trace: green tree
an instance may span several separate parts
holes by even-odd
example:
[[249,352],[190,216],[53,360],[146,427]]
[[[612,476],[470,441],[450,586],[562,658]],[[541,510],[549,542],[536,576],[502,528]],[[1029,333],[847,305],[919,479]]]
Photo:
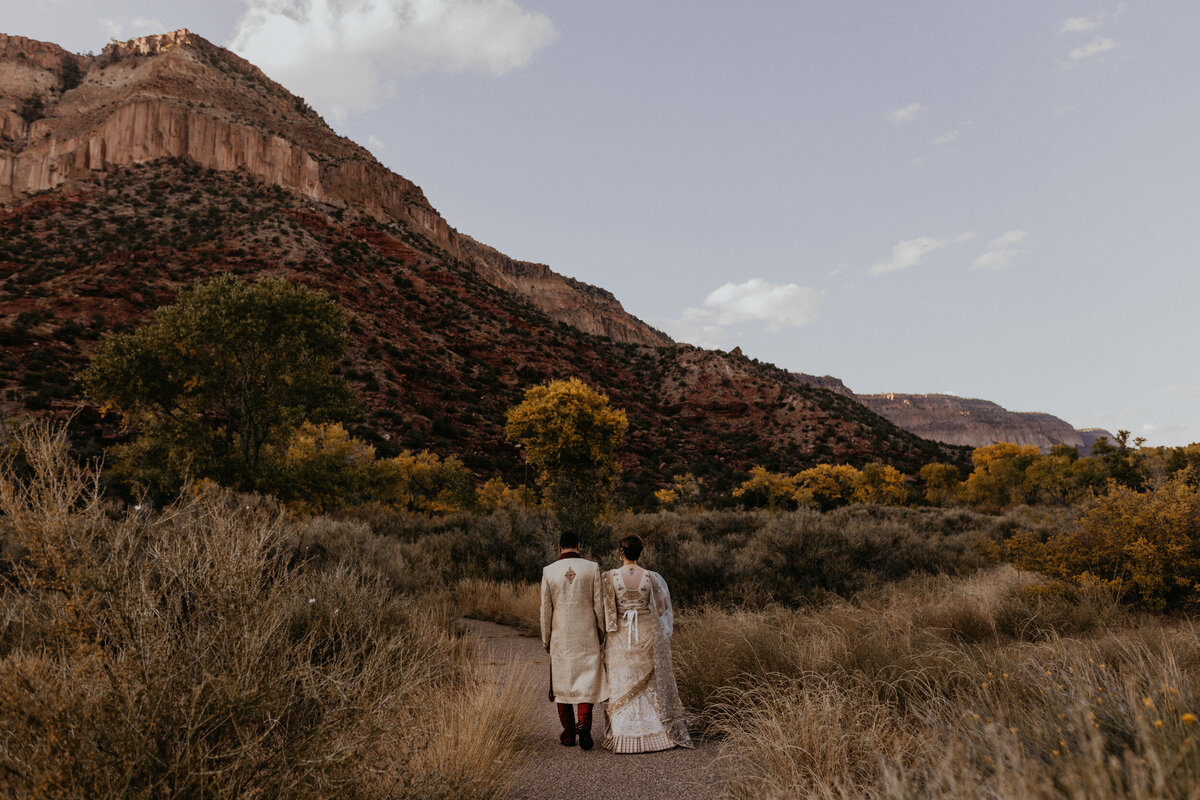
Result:
[[1091,454],[1103,464],[1108,475],[1119,484],[1140,490],[1145,484],[1145,476],[1143,472],[1144,457],[1141,450],[1145,440],[1140,437],[1134,439],[1132,448],[1129,442],[1131,434],[1126,430],[1119,430],[1116,437],[1116,444],[1110,443],[1106,437],[1102,437],[1092,445]]
[[951,504],[960,492],[961,482],[958,468],[951,464],[939,463],[931,463],[923,466],[918,474],[924,486],[924,499],[933,506],[945,506]]
[[628,420],[623,410],[611,406],[608,397],[574,378],[531,387],[525,394],[523,402],[508,411],[507,438],[522,443],[529,463],[535,468],[546,501],[554,508],[561,525],[577,530],[586,540],[595,534],[599,518],[610,506],[612,489],[619,471],[615,455],[628,427]]
[[138,434],[132,443],[116,451],[119,476],[165,492],[175,491],[188,478],[208,477],[241,488],[254,488],[263,447],[270,441],[284,448],[291,432],[305,419],[320,423],[345,416],[352,406],[350,389],[332,370],[347,351],[348,323],[344,310],[325,294],[272,277],[251,285],[225,275],[182,292],[176,303],[156,310],[151,321],[131,333],[110,334],[101,341],[89,367],[80,375],[87,397],[105,410],[120,411],[126,425]]

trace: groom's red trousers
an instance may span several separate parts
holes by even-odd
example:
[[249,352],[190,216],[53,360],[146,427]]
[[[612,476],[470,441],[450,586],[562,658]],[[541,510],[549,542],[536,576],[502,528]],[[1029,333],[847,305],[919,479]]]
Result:
[[590,731],[592,724],[593,703],[579,703],[574,707],[570,704],[556,703],[559,720],[563,730],[559,739],[565,744],[574,744],[577,726]]

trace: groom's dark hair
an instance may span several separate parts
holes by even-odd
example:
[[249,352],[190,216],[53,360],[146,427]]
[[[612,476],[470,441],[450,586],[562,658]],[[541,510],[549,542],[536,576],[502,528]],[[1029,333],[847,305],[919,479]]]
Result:
[[575,531],[569,530],[564,530],[560,536],[559,543],[560,549],[577,549],[579,546],[579,536]]

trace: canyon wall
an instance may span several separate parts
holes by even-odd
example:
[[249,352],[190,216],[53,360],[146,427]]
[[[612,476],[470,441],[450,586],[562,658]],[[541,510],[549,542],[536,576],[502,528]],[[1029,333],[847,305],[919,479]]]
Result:
[[[552,318],[622,342],[657,345],[671,343],[669,337],[627,313],[612,294],[560,275],[546,266],[517,261],[454,230],[429,203],[419,187],[383,166],[366,150],[334,133],[304,102],[270,80],[249,62],[185,30],[108,45],[100,56],[74,56],[56,45],[0,34],[0,204],[47,190],[92,172],[166,157],[183,157],[215,170],[237,170],[331,206],[357,208],[424,238],[446,257],[467,262],[493,284],[521,295]],[[61,85],[64,59],[74,59],[84,75],[81,84],[64,91]],[[28,123],[22,116],[22,103],[36,95],[44,105],[43,116]]]

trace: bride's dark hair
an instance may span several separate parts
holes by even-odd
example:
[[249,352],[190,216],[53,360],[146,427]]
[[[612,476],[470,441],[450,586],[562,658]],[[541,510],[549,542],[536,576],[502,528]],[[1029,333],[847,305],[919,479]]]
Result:
[[630,535],[621,539],[618,545],[618,550],[628,559],[632,561],[637,561],[643,550],[643,544],[641,539],[636,535]]

